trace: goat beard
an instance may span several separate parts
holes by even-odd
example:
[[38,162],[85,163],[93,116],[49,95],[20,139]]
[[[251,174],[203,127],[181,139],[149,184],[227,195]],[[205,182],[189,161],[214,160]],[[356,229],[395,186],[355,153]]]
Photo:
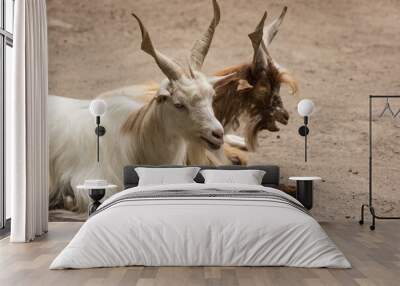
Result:
[[[269,116],[263,116],[255,110],[251,111],[252,115],[249,116],[248,120],[249,120],[245,127],[245,138],[249,151],[255,151],[258,146],[258,133],[265,129],[271,132],[276,132],[280,130],[278,126],[276,125],[276,121],[284,125],[287,125],[289,120],[289,115],[287,111],[281,106],[282,111]],[[292,76],[292,75],[285,71],[280,73],[280,84],[286,84],[291,90],[290,94],[295,95],[298,91],[298,85],[296,80]]]
[[247,147],[249,151],[255,151],[258,146],[258,133],[263,130],[267,130],[270,132],[276,132],[281,129],[277,126],[277,122],[283,125],[287,125],[289,120],[289,114],[284,108],[279,97],[280,102],[268,105],[268,107],[264,102],[260,102],[253,104],[248,105],[246,109],[247,120],[244,120],[245,124],[244,134]]
[[271,117],[271,118],[267,119],[267,120],[260,115],[256,116],[251,118],[245,127],[245,140],[247,144],[249,151],[255,151],[259,145],[258,142],[258,133],[263,130],[266,129],[269,131],[273,132],[280,131],[275,122],[275,119]]

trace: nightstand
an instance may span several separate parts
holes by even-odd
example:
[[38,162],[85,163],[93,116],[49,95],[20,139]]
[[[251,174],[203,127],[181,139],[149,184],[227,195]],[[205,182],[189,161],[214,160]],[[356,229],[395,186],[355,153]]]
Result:
[[93,202],[88,206],[88,212],[89,216],[94,212],[97,210],[97,209],[101,204],[100,200],[104,197],[105,194],[107,189],[117,188],[117,185],[96,186],[84,185],[79,185],[78,184],[77,189],[86,190],[88,190],[89,197],[91,198]]
[[301,202],[304,206],[306,209],[311,210],[313,206],[313,182],[322,179],[319,177],[289,177],[289,180],[296,181],[297,188],[296,193],[296,199]]

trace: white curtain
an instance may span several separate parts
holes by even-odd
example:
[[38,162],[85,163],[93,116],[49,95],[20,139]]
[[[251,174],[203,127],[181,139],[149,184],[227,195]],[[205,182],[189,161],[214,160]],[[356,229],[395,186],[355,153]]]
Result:
[[47,117],[48,73],[47,34],[46,5],[45,0],[15,0],[14,46],[13,50],[15,62],[13,77],[13,93],[6,100],[7,107],[6,114],[6,182],[11,191],[11,233],[10,242],[27,242],[32,240],[46,232],[48,228],[48,152]]

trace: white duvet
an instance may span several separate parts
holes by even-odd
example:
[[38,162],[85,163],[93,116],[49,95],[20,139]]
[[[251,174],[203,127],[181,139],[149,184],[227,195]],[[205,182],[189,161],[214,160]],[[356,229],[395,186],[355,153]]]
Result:
[[298,203],[295,199],[275,189],[251,185],[211,184],[195,184],[188,184],[139,187],[128,189],[111,197],[100,206],[104,210],[89,218],[72,240],[51,264],[50,269],[108,267],[135,265],[158,266],[278,266],[351,268],[350,264],[321,227],[311,216],[288,204],[254,198],[215,198],[211,197],[159,198],[125,201],[114,204],[115,200],[134,192],[177,190],[201,190],[212,188],[223,191],[260,190],[273,194],[278,194]]

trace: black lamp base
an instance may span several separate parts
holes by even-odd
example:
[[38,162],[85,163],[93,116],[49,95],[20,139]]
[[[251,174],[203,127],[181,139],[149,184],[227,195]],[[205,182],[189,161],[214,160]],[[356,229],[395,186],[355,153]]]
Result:
[[311,180],[299,180],[298,179],[297,184],[296,198],[303,204],[306,209],[311,210],[313,206],[313,181]]
[[89,190],[89,194],[90,198],[94,201],[89,205],[88,210],[89,216],[97,210],[97,209],[101,204],[100,200],[104,197],[106,189],[91,189]]

